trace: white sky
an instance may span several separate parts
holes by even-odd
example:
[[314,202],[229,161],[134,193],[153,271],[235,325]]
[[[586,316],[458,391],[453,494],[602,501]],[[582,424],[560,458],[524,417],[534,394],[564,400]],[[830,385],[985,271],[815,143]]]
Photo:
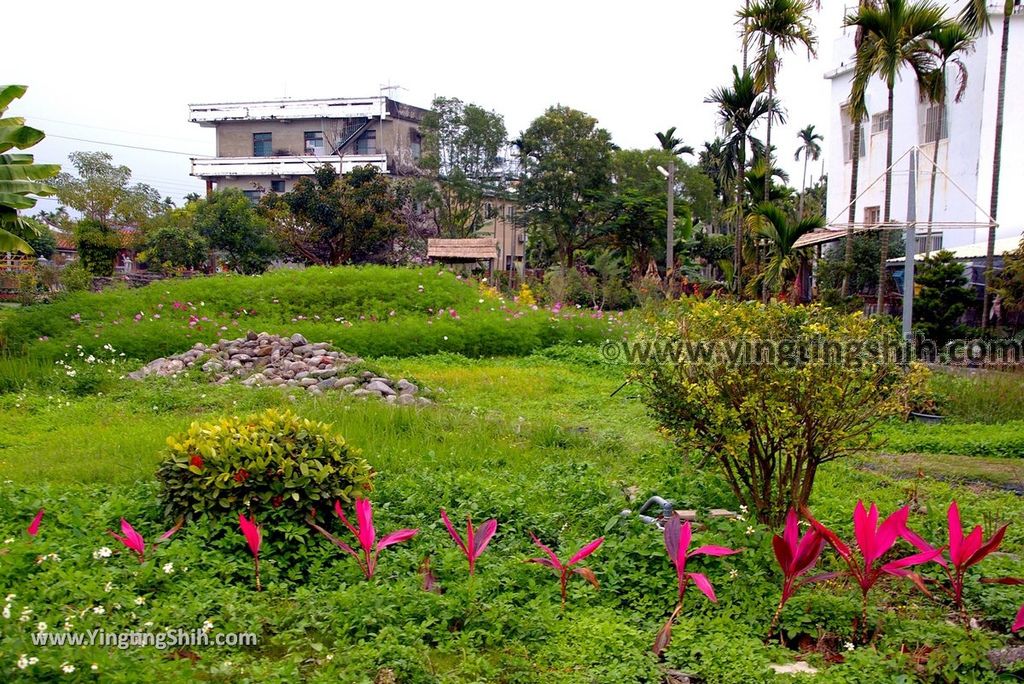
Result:
[[[178,200],[190,191],[202,192],[202,182],[189,176],[189,157],[59,139],[56,135],[201,154],[214,153],[213,131],[187,122],[188,103],[293,97],[352,97],[378,94],[381,84],[403,85],[394,98],[428,108],[434,95],[455,96],[504,114],[510,135],[516,135],[551,104],[562,103],[596,116],[621,147],[654,147],[654,132],[676,125],[677,135],[696,148],[716,135],[715,107],[702,102],[712,89],[730,82],[730,65],[741,62],[734,14],[742,0],[607,2],[603,0],[520,0],[514,3],[449,0],[394,0],[384,3],[285,1],[105,0],[94,2],[60,0],[39,6],[38,26],[4,31],[9,61],[3,81],[30,85],[28,95],[10,109],[50,136],[34,149],[38,161],[65,163],[73,150],[104,150],[134,170],[134,176]],[[799,187],[802,165],[793,162],[797,131],[811,122],[827,136],[829,88],[822,75],[830,66],[844,8],[844,0],[825,0],[816,20],[819,37],[818,61],[808,62],[804,52],[786,56],[778,89],[788,114],[787,125],[772,131],[780,160]],[[53,200],[40,202],[41,208],[53,208]]]

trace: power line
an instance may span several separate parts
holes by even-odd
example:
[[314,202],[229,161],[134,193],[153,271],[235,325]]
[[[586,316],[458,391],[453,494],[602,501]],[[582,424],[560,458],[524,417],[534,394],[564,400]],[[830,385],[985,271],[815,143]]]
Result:
[[201,143],[206,142],[195,139],[149,133],[124,129],[94,126],[73,122],[52,119],[40,116],[24,115],[28,119],[73,126],[76,127],[107,131],[162,138],[172,140],[186,141],[192,143]]
[[190,157],[195,157],[212,158],[213,155],[202,154],[177,150],[171,150],[132,145],[95,140],[52,134],[47,134],[48,137],[102,145],[141,150],[145,151],[163,153],[180,155]]

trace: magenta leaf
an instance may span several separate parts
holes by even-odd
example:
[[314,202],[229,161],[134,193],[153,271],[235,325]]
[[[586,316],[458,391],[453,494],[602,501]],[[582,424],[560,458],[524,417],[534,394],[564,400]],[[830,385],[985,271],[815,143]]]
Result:
[[713,602],[717,602],[713,587],[705,575],[698,573],[687,573],[687,576],[692,579],[697,588],[701,591]]
[[568,566],[574,565],[593,553],[601,546],[604,541],[604,537],[600,537],[587,544],[571,557],[567,565]]
[[1011,632],[1016,632],[1024,629],[1024,605],[1022,605],[1011,628]]
[[387,547],[407,540],[415,536],[420,531],[417,529],[402,529],[385,535],[378,543],[376,548],[377,552]]
[[29,536],[35,537],[38,533],[41,522],[45,512],[45,508],[40,508],[29,525],[26,531]]

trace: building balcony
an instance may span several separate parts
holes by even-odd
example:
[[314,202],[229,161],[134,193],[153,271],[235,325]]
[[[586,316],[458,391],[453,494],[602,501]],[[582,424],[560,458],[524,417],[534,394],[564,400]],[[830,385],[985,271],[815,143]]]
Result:
[[300,156],[234,157],[212,158],[193,158],[191,175],[204,178],[262,176],[309,176],[314,174],[317,169],[325,164],[330,166],[340,174],[347,174],[357,167],[372,166],[382,173],[387,173],[387,156],[383,154],[356,155],[349,154],[341,157],[312,155]]

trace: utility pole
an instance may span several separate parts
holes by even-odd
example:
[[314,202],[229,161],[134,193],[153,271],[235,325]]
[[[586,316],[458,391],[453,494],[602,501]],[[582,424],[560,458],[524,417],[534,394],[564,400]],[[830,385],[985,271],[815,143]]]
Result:
[[[912,333],[913,303],[915,283],[916,230],[917,153],[916,149],[909,157],[910,169],[908,184],[908,203],[905,234],[905,258],[902,331],[905,342],[910,342]],[[926,244],[926,254],[928,248]]]

